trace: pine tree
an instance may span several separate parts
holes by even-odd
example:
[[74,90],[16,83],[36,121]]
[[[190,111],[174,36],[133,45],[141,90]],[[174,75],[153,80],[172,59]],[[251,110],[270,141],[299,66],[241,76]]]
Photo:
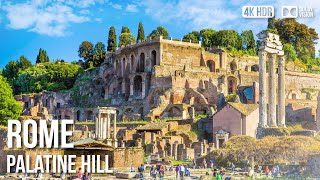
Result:
[[145,39],[144,28],[142,22],[140,22],[138,28],[138,32],[137,41],[143,41]]
[[116,34],[115,27],[113,26],[111,26],[109,30],[108,43],[107,51],[113,51],[113,53],[116,49],[117,43]]

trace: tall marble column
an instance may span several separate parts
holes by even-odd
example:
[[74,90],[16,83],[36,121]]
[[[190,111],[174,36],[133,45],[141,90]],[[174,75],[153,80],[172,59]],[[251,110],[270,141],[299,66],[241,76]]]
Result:
[[103,134],[102,139],[106,139],[106,134],[107,130],[106,132],[107,128],[106,130],[107,126],[107,120],[105,114],[102,119],[103,119]]
[[266,104],[266,59],[267,53],[264,51],[259,51],[259,127],[266,127],[267,123],[266,124],[267,116],[266,118],[267,113]]
[[116,147],[117,147],[117,135],[116,137],[117,133],[116,124],[117,119],[117,115],[115,114],[114,113],[113,126],[113,146]]
[[276,66],[275,68],[276,60],[276,54],[270,54],[269,59],[269,92],[268,94],[269,98],[268,118],[269,118],[268,121],[270,127],[275,127],[277,126],[276,117]]
[[110,128],[110,122],[111,120],[109,112],[107,115],[107,127],[106,125],[107,133],[107,139],[110,139],[110,133],[111,135]]
[[284,56],[280,56],[278,60],[278,126],[283,127],[285,127],[285,66],[285,60]]
[[94,138],[99,139],[99,114],[96,115],[95,124],[95,129],[96,127],[95,131],[96,129],[95,135],[96,137]]

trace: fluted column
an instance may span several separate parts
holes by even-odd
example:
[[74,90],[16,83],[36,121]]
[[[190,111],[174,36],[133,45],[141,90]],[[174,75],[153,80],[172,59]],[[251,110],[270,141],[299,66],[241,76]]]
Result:
[[117,135],[116,137],[117,133],[116,124],[117,119],[117,115],[115,112],[113,122],[113,141],[114,145],[112,146],[117,147]]
[[110,130],[110,122],[111,118],[110,120],[110,115],[108,112],[107,117],[107,127],[106,125],[107,133],[107,139],[110,139],[110,133],[111,135]]
[[269,92],[268,94],[269,98],[268,118],[269,118],[268,121],[270,127],[274,127],[277,126],[276,117],[276,70],[275,66],[276,62],[276,54],[270,54],[269,59]]
[[102,139],[106,139],[107,125],[106,116],[104,115],[102,119],[103,119],[103,135]]
[[267,123],[266,122],[267,118],[266,117],[267,113],[266,108],[266,59],[267,53],[264,51],[259,51],[259,127],[266,127]]
[[96,130],[95,128],[96,133],[95,131],[96,139],[99,139],[99,114],[96,115],[95,124],[95,126]]
[[284,56],[280,56],[278,60],[278,126],[283,127],[285,127],[285,69],[284,64],[285,66],[285,60]]

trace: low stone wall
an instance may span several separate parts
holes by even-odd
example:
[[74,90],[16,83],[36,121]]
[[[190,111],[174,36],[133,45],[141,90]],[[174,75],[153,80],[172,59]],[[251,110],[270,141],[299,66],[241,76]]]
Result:
[[144,152],[142,148],[116,148],[114,151],[113,155],[114,159],[113,163],[114,163],[113,167],[114,167],[117,169],[127,168],[131,166],[131,165],[136,168],[138,168],[143,162],[144,156]]

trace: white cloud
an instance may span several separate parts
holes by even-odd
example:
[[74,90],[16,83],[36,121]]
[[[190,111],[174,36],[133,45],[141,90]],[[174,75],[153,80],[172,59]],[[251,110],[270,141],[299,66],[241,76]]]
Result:
[[146,14],[163,23],[173,22],[177,22],[182,25],[186,25],[187,27],[197,29],[207,27],[211,27],[215,29],[221,28],[222,24],[228,21],[236,19],[237,17],[231,9],[227,8],[223,0],[211,1],[198,1],[190,0],[178,1],[174,2],[170,1],[163,2],[156,0],[146,0],[141,2],[141,4],[145,9]]
[[[258,0],[233,0],[229,1],[221,0],[210,1],[206,0],[178,0],[174,1],[160,0],[142,0],[138,3],[140,7],[144,8],[145,13],[154,19],[166,25],[170,24],[178,28],[180,27],[184,27],[184,29],[197,30],[205,28],[212,28],[217,30],[224,29],[234,29],[240,32],[243,30],[251,29],[256,34],[267,27],[267,19],[244,19],[241,14],[242,6],[247,5],[271,5],[275,7],[276,18],[281,18],[281,7],[285,5],[291,5],[303,7],[312,7],[316,17],[312,18],[297,18],[297,21],[305,24],[310,27],[315,28],[320,37],[320,18],[316,16],[320,16],[320,1],[312,0]],[[317,49],[320,49],[320,44],[317,44]]]
[[102,22],[102,18],[95,18],[95,21],[101,23]]
[[126,11],[129,12],[138,12],[138,9],[136,5],[132,4],[128,4],[126,7]]
[[93,0],[59,0],[57,1],[63,2],[68,5],[72,5],[73,6],[82,8],[86,8],[90,6],[94,5],[99,1]]
[[81,23],[89,21],[89,17],[84,16],[75,14],[70,6],[64,4],[59,2],[50,2],[39,0],[35,0],[24,3],[14,4],[7,4],[3,5],[2,9],[6,12],[6,16],[9,21],[8,27],[14,29],[26,29],[26,30],[50,36],[63,36],[67,34],[67,28],[70,23]]
[[83,9],[78,12],[81,14],[86,15],[90,14],[90,11],[87,9]]
[[111,7],[115,8],[113,9],[121,10],[122,8],[123,7],[119,4],[116,4],[110,3]]

